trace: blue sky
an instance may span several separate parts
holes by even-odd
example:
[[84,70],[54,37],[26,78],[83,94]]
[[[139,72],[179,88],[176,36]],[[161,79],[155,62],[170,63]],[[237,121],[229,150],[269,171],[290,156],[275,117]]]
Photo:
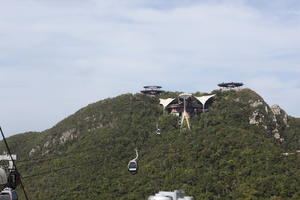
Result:
[[0,85],[1,109],[0,122],[3,129],[9,135],[27,131],[40,131],[51,127],[64,118],[90,103],[106,98],[129,92],[138,92],[143,85],[154,84],[162,85],[164,89],[191,92],[199,91],[206,92],[216,89],[219,82],[228,81],[241,81],[248,87],[258,92],[270,105],[278,104],[292,116],[300,117],[300,108],[297,102],[300,96],[300,36],[300,2],[296,0],[178,0],[106,0],[11,0],[0,3]]

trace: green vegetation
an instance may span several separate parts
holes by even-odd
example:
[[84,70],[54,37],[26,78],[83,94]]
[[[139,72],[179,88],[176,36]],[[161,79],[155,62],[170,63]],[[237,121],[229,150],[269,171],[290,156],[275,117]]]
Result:
[[[274,138],[271,132],[275,127],[271,111],[266,111],[266,106],[270,109],[256,93],[248,89],[238,91],[212,91],[217,94],[215,101],[211,104],[210,111],[192,118],[192,130],[180,129],[177,124],[178,118],[171,115],[164,114],[158,99],[139,94],[125,94],[112,99],[108,99],[89,105],[62,121],[52,128],[40,133],[25,133],[10,137],[8,141],[14,153],[20,156],[18,164],[25,185],[31,199],[40,200],[67,200],[96,199],[141,200],[161,190],[169,190],[182,189],[199,200],[296,200],[300,200],[300,178],[299,159],[297,155],[283,156],[281,153],[295,151],[299,146],[300,119],[289,117],[289,127],[285,127],[283,120],[278,120],[280,133],[285,140],[280,142]],[[135,147],[139,148],[139,173],[134,176],[130,175],[127,170],[128,161],[135,157]],[[249,118],[256,109],[265,116],[258,126],[249,124]],[[257,99],[264,103],[254,108],[249,104]],[[155,134],[157,121],[161,130],[161,137]],[[170,92],[163,97],[176,96]],[[5,149],[2,144],[1,150]]]

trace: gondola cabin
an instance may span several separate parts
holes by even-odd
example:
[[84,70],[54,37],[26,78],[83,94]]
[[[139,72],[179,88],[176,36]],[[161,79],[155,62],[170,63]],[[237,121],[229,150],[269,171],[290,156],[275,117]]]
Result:
[[138,165],[137,161],[133,160],[129,162],[128,167],[128,171],[133,175],[137,174],[138,170]]
[[159,127],[156,132],[157,135],[160,135],[161,133]]
[[5,188],[2,192],[1,190],[0,196],[0,200],[18,200],[18,196],[16,191],[10,188]]

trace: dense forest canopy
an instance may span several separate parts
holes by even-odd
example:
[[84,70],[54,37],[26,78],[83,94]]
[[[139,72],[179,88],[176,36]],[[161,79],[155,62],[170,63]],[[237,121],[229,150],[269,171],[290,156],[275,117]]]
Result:
[[[178,117],[164,113],[162,107],[159,103],[159,98],[175,97],[180,93],[166,92],[155,97],[151,97],[141,94],[126,94],[113,98],[104,100],[88,105],[51,128],[42,132],[30,132],[13,136],[8,139],[9,144],[13,152],[19,156],[18,166],[28,193],[31,199],[40,200],[52,199],[59,200],[82,199],[144,199],[160,190],[170,190],[181,189],[198,200],[224,200],[228,199],[241,200],[300,200],[300,181],[299,156],[295,153],[284,157],[283,152],[295,152],[299,147],[300,137],[300,120],[289,116],[285,118],[285,112],[281,109],[276,115],[258,94],[248,89],[225,91],[215,90],[216,97],[207,112],[196,115],[190,119],[192,126],[191,130],[178,127]],[[127,170],[128,161],[135,157],[135,148],[139,149],[139,173],[133,177]],[[158,123],[161,130],[161,135],[156,135],[156,127]],[[1,143],[1,151],[6,150]],[[275,138],[276,133],[281,137]],[[22,198],[22,191],[18,191]]]

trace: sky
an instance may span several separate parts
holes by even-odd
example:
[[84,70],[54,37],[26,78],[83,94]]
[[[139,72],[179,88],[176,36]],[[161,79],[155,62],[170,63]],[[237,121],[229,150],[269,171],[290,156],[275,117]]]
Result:
[[144,85],[162,85],[164,90],[191,92],[209,92],[218,88],[217,83],[231,81],[243,82],[247,88],[254,90],[263,97],[269,105],[278,104],[291,116],[300,117],[300,107],[298,103],[300,95],[300,1],[295,0],[122,0],[10,0],[1,2],[0,11],[0,125],[7,136],[29,131],[41,131],[49,128],[86,105],[109,97],[113,97],[124,93],[135,93],[140,91]]

